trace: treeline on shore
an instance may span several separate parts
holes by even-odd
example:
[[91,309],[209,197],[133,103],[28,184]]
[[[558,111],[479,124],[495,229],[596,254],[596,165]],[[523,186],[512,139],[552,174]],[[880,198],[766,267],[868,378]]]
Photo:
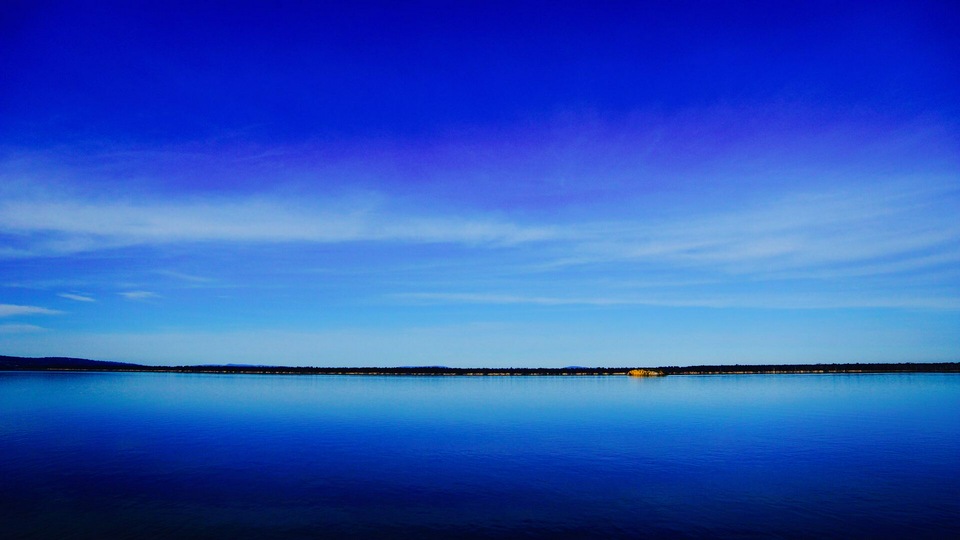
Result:
[[633,371],[643,371],[645,375],[706,375],[729,374],[854,373],[960,373],[960,362],[936,363],[878,363],[731,365],[668,366],[652,368],[618,367],[511,368],[459,368],[440,366],[400,367],[305,367],[230,365],[150,366],[129,363],[111,362],[65,357],[26,358],[0,355],[0,370],[15,371],[101,371],[242,374],[385,375],[436,376],[450,375],[471,376],[577,376],[626,375]]
[[960,372],[960,362],[945,362],[941,363],[844,363],[832,364],[738,365],[708,365],[679,367],[673,366],[655,368],[665,375],[698,375],[721,374],[767,374],[790,373],[920,373],[924,372],[937,373],[949,373]]

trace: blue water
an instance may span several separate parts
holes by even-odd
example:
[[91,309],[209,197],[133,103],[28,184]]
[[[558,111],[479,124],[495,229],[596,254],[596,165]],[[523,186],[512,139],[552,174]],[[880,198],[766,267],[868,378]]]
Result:
[[717,537],[736,538],[935,538],[960,537],[960,374],[680,376],[650,379],[617,377],[379,377],[54,373],[0,373],[0,536],[7,538],[515,538]]

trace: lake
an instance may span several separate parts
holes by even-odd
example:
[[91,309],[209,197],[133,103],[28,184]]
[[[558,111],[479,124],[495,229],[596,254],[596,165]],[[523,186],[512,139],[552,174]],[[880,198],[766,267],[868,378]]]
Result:
[[810,538],[960,538],[960,374],[672,376],[659,378],[601,377],[426,377],[219,375],[124,373],[0,373],[0,529],[4,538],[638,538]]

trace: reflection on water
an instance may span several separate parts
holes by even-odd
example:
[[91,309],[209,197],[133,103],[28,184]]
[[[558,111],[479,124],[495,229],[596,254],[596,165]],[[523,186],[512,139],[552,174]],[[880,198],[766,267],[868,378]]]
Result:
[[0,527],[5,537],[72,538],[453,537],[946,537],[960,535],[960,375],[797,375],[637,378],[611,377],[378,377],[53,373],[0,373]]

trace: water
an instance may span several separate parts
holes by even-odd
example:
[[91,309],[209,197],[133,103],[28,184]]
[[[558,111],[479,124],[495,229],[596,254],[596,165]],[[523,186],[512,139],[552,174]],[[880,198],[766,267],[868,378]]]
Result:
[[636,538],[960,537],[960,374],[679,376],[649,379],[619,377],[377,377],[54,373],[0,373],[0,533],[5,538],[470,538]]

